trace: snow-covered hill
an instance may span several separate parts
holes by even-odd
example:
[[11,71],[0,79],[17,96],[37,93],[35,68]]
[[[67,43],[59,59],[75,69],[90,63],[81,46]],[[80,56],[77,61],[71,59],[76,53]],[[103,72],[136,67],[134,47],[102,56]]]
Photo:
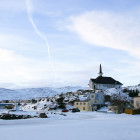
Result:
[[130,90],[138,90],[140,93],[140,85],[137,85],[133,86],[129,86],[125,87],[125,89]]
[[78,86],[79,87],[75,87],[65,86],[67,87],[55,88],[50,87],[36,88],[32,88],[20,89],[14,90],[2,88],[0,88],[0,100],[13,100],[18,99],[16,100],[21,99],[31,99],[41,97],[48,97],[52,96],[56,94],[61,94],[63,91],[63,93],[70,92],[74,92],[80,89],[87,89],[86,87],[82,87]]
[[130,101],[132,99],[129,97],[129,93],[127,92],[123,92],[123,90],[114,88],[110,88],[110,89],[104,91],[104,95],[108,95],[115,99],[118,99],[126,101]]

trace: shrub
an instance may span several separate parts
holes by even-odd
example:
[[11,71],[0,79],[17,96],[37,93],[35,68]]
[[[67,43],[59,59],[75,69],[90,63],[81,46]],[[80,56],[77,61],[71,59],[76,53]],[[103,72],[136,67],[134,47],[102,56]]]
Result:
[[0,118],[1,119],[7,120],[20,119],[24,119],[31,118],[31,116],[29,115],[23,115],[9,114],[3,114],[5,115],[1,115]]
[[129,91],[129,95],[130,97],[134,97],[138,96],[139,91],[138,90],[134,91],[136,90],[131,90]]
[[134,109],[133,112],[133,114],[140,114],[140,109]]
[[48,118],[46,114],[44,113],[40,113],[39,117],[42,118]]
[[33,99],[32,100],[33,105],[35,103],[37,103],[37,100]]
[[105,102],[109,102],[108,101],[110,102],[111,100],[111,96],[109,95],[105,95],[104,98],[105,98]]
[[58,108],[63,109],[67,108],[65,107],[64,98],[65,97],[61,97],[56,100],[58,104]]

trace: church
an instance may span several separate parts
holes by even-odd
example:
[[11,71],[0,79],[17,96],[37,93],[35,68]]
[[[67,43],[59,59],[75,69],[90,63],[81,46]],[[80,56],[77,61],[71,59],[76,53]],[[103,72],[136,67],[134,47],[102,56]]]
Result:
[[89,86],[90,90],[94,90],[99,89],[105,90],[111,88],[117,88],[117,89],[121,88],[123,84],[118,81],[117,81],[111,77],[104,77],[102,71],[102,67],[100,63],[99,74],[98,72],[99,76],[95,79],[90,79],[89,84]]

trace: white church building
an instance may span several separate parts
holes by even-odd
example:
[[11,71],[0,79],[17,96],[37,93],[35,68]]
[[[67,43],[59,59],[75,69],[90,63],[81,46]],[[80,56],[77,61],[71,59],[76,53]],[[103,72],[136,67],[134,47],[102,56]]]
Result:
[[90,90],[101,89],[105,90],[111,88],[117,88],[117,89],[121,88],[123,84],[118,81],[117,81],[111,77],[105,77],[103,76],[101,64],[100,63],[99,74],[98,72],[99,76],[95,79],[90,79],[89,82],[89,86]]

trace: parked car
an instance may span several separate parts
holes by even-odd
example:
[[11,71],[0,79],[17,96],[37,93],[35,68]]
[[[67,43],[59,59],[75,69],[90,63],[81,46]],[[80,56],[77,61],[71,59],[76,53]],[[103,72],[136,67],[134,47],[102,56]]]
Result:
[[73,108],[72,110],[73,114],[75,112],[79,112],[81,111],[77,108]]
[[68,112],[68,110],[66,109],[64,110],[61,111],[63,112]]

